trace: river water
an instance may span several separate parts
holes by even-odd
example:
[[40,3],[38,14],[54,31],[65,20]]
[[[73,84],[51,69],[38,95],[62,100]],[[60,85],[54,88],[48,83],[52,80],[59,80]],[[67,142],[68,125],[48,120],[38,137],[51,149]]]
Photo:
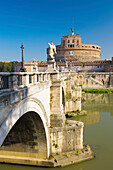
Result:
[[[94,159],[81,163],[62,168],[49,168],[52,170],[101,170],[113,170],[113,94],[84,94],[84,96],[86,100],[87,101],[83,102],[82,107],[83,110],[87,110],[87,116],[84,116],[76,118],[75,120],[83,121],[85,125],[84,128],[84,143],[90,145],[96,157]],[[0,170],[47,170],[48,168],[35,167],[29,166],[24,166],[5,164],[0,164]]]

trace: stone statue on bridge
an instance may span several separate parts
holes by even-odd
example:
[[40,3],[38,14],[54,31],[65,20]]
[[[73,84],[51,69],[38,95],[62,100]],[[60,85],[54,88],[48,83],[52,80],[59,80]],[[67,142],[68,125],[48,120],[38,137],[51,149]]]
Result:
[[50,45],[50,43],[47,44],[49,44],[49,48],[48,59],[54,60],[54,54],[56,54],[56,47],[53,43],[52,41]]

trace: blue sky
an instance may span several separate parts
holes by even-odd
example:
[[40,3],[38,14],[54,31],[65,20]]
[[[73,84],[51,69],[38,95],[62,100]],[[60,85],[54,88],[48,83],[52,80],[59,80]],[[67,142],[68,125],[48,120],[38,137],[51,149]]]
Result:
[[0,0],[0,61],[6,60],[7,61],[21,61],[21,51],[20,47],[22,42],[24,43],[24,56],[26,61],[30,61],[35,58],[38,60],[46,60],[46,49],[48,46],[48,42],[52,42],[56,45],[60,44],[61,39],[63,35],[71,34],[70,28],[72,27],[73,19],[74,21],[75,33],[80,34],[82,39],[82,43],[96,44],[101,46],[102,49],[101,54],[101,59],[110,59],[113,55],[113,0],[93,0],[95,1],[87,0],[28,0]]

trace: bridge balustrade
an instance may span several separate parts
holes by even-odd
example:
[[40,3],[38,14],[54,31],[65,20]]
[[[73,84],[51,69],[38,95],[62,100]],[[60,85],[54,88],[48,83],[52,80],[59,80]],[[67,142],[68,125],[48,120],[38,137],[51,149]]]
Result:
[[52,81],[59,80],[67,76],[69,76],[75,73],[73,72],[74,73],[66,72],[55,72],[51,73],[45,72],[37,72],[33,73],[29,72],[31,73],[25,72],[0,72],[0,90],[15,89],[27,86],[35,85],[35,84],[44,82],[48,81]]
[[0,90],[5,89],[9,88],[8,87],[8,76],[0,76]]
[[51,73],[40,72],[42,73],[22,73],[18,72],[12,73],[14,72],[7,73],[9,72],[5,73],[7,72],[0,72],[0,90],[14,89],[17,88],[21,87],[28,86],[43,82],[50,81],[50,76],[49,74]]

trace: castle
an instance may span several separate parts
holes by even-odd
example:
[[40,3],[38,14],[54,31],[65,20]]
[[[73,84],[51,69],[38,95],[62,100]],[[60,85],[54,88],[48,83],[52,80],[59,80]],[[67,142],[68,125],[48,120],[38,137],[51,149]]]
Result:
[[[99,61],[100,59],[101,51],[101,47],[97,45],[87,44],[82,44],[80,35],[78,34],[74,35],[74,32],[72,28],[72,35],[68,35],[64,36],[63,37],[61,40],[61,45],[57,45],[56,48],[55,60],[56,62],[61,61],[65,62],[70,60],[84,62],[95,61]],[[47,55],[48,53],[48,48],[47,50]]]

